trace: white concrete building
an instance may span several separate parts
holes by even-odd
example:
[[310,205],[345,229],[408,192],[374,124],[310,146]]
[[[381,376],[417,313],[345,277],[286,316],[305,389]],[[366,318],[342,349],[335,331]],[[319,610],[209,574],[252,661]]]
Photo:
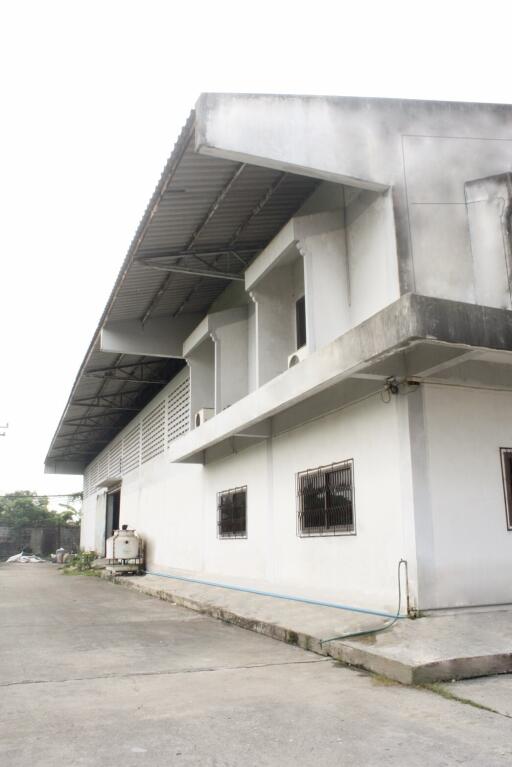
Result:
[[397,561],[407,559],[410,607],[418,610],[512,602],[512,106],[346,98],[202,94],[177,143],[132,244],[75,383],[46,460],[47,472],[85,473],[82,547],[103,552],[106,534],[124,522],[146,539],[148,567],[240,583],[265,583],[275,590],[392,611],[397,603]]

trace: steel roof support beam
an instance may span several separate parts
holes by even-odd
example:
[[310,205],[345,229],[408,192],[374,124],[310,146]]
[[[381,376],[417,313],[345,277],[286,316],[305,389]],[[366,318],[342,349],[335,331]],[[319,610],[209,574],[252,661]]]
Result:
[[91,452],[96,455],[102,449],[100,444],[107,444],[109,443],[91,442],[81,441],[71,442],[54,446],[54,449],[60,451],[67,450],[70,448],[72,448],[71,454],[79,452]]
[[[62,422],[62,426],[90,426],[94,427],[98,424],[102,426],[106,423],[106,419],[109,418],[109,414],[103,414],[91,415],[87,415],[66,419]],[[117,414],[112,414],[112,421],[109,426],[109,428],[115,428],[119,421]]]
[[94,451],[97,453],[104,446],[108,444],[110,440],[80,440],[76,441],[72,441],[64,444],[55,445],[53,450],[66,450],[70,448],[80,447],[81,445],[88,446],[90,445],[95,446],[96,450]]
[[210,277],[230,281],[232,280],[244,282],[244,277],[239,274],[224,272],[217,270],[196,269],[177,266],[160,266],[146,263],[145,266],[154,270],[172,273],[195,275],[203,277]]
[[238,179],[246,168],[246,164],[242,163],[237,169],[230,179],[220,192],[202,222],[192,236],[187,245],[186,250],[190,250],[210,221],[219,207],[222,201],[230,190],[233,185]]
[[[128,398],[127,404],[131,406],[133,403],[133,399],[137,397],[140,393],[139,389],[131,390],[127,391],[121,390],[116,392],[105,394],[97,394],[73,400],[73,403],[77,404],[99,402],[102,404],[124,404]],[[120,403],[116,401],[120,399]]]
[[239,238],[242,232],[263,209],[277,191],[285,179],[286,177],[286,172],[282,172],[274,180],[248,216],[236,230],[228,245],[229,248],[234,245]]
[[132,370],[135,368],[143,366],[160,365],[164,364],[165,361],[161,358],[157,359],[149,360],[144,360],[133,363],[116,364],[99,368],[93,368],[85,372],[88,373],[98,373],[110,371],[123,370]]
[[67,434],[66,433],[62,434],[62,438],[67,438],[77,436],[111,431],[114,427],[113,425],[99,426],[91,426],[89,427],[80,425],[78,429],[74,431]]
[[[248,216],[238,227],[228,244],[228,249],[233,247],[245,228],[246,228],[268,203],[281,185],[286,177],[286,172],[281,172],[267,189],[256,205]],[[173,316],[178,317],[181,313],[192,296],[196,293],[198,288],[203,283],[200,279],[189,292],[176,311]]]
[[258,243],[251,247],[235,248],[227,246],[223,248],[210,249],[206,250],[183,250],[164,252],[149,253],[144,253],[138,256],[137,260],[140,264],[149,261],[163,259],[179,259],[198,258],[196,259],[226,255],[232,255],[239,259],[242,263],[245,263],[241,257],[241,254],[251,255],[259,251],[265,247],[265,243]]
[[70,407],[78,406],[79,407],[98,408],[113,411],[140,412],[140,408],[134,407],[129,407],[120,405],[116,406],[115,405],[97,404],[93,402],[79,402],[73,401],[70,403]]
[[94,378],[102,380],[106,379],[112,381],[133,382],[151,385],[164,385],[168,383],[168,380],[158,379],[159,380],[151,379],[147,379],[140,377],[135,377],[127,375],[116,375],[109,372],[103,373],[92,373],[86,372],[83,377],[86,378]]
[[[211,206],[202,222],[196,229],[185,247],[185,252],[191,250],[194,244],[200,236],[214,215],[222,201],[243,172],[246,166],[245,164],[240,164],[232,176],[219,193]],[[141,320],[143,325],[147,322],[161,297],[165,292],[172,278],[172,274],[169,274],[163,281],[155,295],[146,310]]]

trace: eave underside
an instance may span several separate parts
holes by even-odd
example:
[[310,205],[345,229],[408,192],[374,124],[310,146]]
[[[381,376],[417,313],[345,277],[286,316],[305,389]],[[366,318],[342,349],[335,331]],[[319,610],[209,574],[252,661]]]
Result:
[[44,463],[49,471],[81,471],[183,366],[184,360],[100,352],[99,335],[107,321],[138,320],[145,324],[150,318],[178,316],[182,314],[204,313],[232,280],[240,279],[249,263],[264,248],[316,188],[318,180],[273,169],[203,156],[194,150],[194,118],[192,114],[177,142],[135,236],[81,368]]

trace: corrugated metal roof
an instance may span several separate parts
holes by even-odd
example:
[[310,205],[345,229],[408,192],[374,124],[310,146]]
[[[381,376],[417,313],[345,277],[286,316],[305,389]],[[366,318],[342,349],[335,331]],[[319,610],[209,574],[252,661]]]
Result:
[[277,233],[315,188],[318,180],[268,168],[208,157],[197,153],[194,148],[195,115],[192,111],[176,144],[133,240],[72,389],[70,396],[46,458],[47,468],[68,462],[83,468],[185,364],[181,360],[119,355],[99,351],[99,333],[107,321],[134,319],[145,321],[150,317],[172,316],[182,313],[205,312],[226,286],[228,281],[203,275],[161,271],[154,266],[178,265],[182,268],[205,268],[242,274],[247,264]]

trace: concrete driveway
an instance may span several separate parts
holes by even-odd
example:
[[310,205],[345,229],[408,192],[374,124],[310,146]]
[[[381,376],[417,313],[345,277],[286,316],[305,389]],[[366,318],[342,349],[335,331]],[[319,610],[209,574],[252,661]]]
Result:
[[6,767],[42,767],[58,764],[95,766],[107,764],[160,767],[195,765],[203,767],[322,766],[421,765],[510,765],[512,758],[512,721],[509,716],[445,698],[434,692],[391,684],[307,652],[91,577],[61,575],[53,565],[0,565],[0,763]]

